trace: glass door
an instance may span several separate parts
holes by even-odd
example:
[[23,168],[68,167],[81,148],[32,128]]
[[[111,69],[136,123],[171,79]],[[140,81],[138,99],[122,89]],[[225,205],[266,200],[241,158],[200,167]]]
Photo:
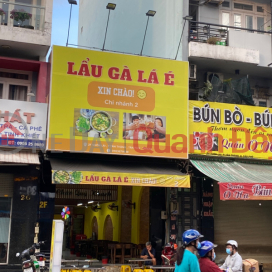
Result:
[[[246,28],[251,29],[253,29],[253,16],[249,15],[246,15],[246,19],[245,17],[246,21]],[[252,31],[247,31],[250,32],[254,32]]]
[[8,251],[9,245],[10,227],[11,207],[11,198],[6,198],[8,197],[1,198],[0,196],[0,264],[6,264],[8,260]]
[[[257,17],[257,30],[265,31],[264,30],[265,21],[264,23],[264,17]],[[262,34],[264,33],[260,33],[258,34]]]
[[[241,14],[234,14],[234,27],[236,27],[241,28],[242,26],[242,18]],[[236,30],[238,30],[237,28]]]

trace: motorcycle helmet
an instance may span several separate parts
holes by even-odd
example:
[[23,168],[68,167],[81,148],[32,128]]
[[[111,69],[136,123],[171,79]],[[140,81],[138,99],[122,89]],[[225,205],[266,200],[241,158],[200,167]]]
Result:
[[236,247],[237,250],[238,246],[238,243],[234,240],[229,240],[228,242],[227,240],[226,246],[229,245]]
[[206,256],[206,254],[216,247],[218,246],[209,241],[204,241],[202,242],[201,243],[201,247],[202,248],[198,249],[198,253],[200,257],[202,257]]
[[184,245],[188,245],[192,242],[204,236],[200,234],[197,230],[191,229],[189,230],[188,230],[183,233],[183,238],[182,236],[183,243]]

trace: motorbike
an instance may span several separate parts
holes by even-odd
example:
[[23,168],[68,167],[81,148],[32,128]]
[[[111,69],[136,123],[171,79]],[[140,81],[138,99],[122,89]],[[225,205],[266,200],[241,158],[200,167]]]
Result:
[[162,254],[161,256],[162,260],[162,264],[165,265],[174,265],[175,261],[175,257],[177,248],[177,244],[170,242],[165,245],[163,251],[162,249]]
[[41,253],[40,252],[40,246],[44,244],[46,242],[42,241],[31,245],[33,246],[29,248],[24,250],[21,254],[17,252],[16,257],[18,257],[21,261],[22,259],[22,271],[25,272],[44,272],[48,269],[45,265],[45,255]]

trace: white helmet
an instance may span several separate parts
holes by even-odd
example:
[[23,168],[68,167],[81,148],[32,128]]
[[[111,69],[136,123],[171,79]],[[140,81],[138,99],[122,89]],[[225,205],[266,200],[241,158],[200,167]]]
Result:
[[230,240],[228,241],[227,241],[226,245],[231,245],[236,247],[237,249],[238,247],[238,243],[234,240]]

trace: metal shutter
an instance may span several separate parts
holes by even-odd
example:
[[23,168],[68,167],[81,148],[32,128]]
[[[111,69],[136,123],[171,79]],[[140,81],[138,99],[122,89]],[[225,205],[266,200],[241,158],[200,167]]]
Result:
[[241,200],[237,201],[223,201],[219,199],[219,187],[216,181],[214,184],[214,216],[215,244],[224,245],[226,241],[232,239],[237,240],[239,245],[254,245],[271,246],[272,242],[271,228],[272,224],[272,218],[271,214],[272,208],[272,201],[267,200],[265,201],[252,200],[246,201]]
[[13,197],[13,185],[14,179],[13,181],[13,176],[12,174],[8,174],[0,173],[0,197],[4,197],[8,196],[9,197]]

